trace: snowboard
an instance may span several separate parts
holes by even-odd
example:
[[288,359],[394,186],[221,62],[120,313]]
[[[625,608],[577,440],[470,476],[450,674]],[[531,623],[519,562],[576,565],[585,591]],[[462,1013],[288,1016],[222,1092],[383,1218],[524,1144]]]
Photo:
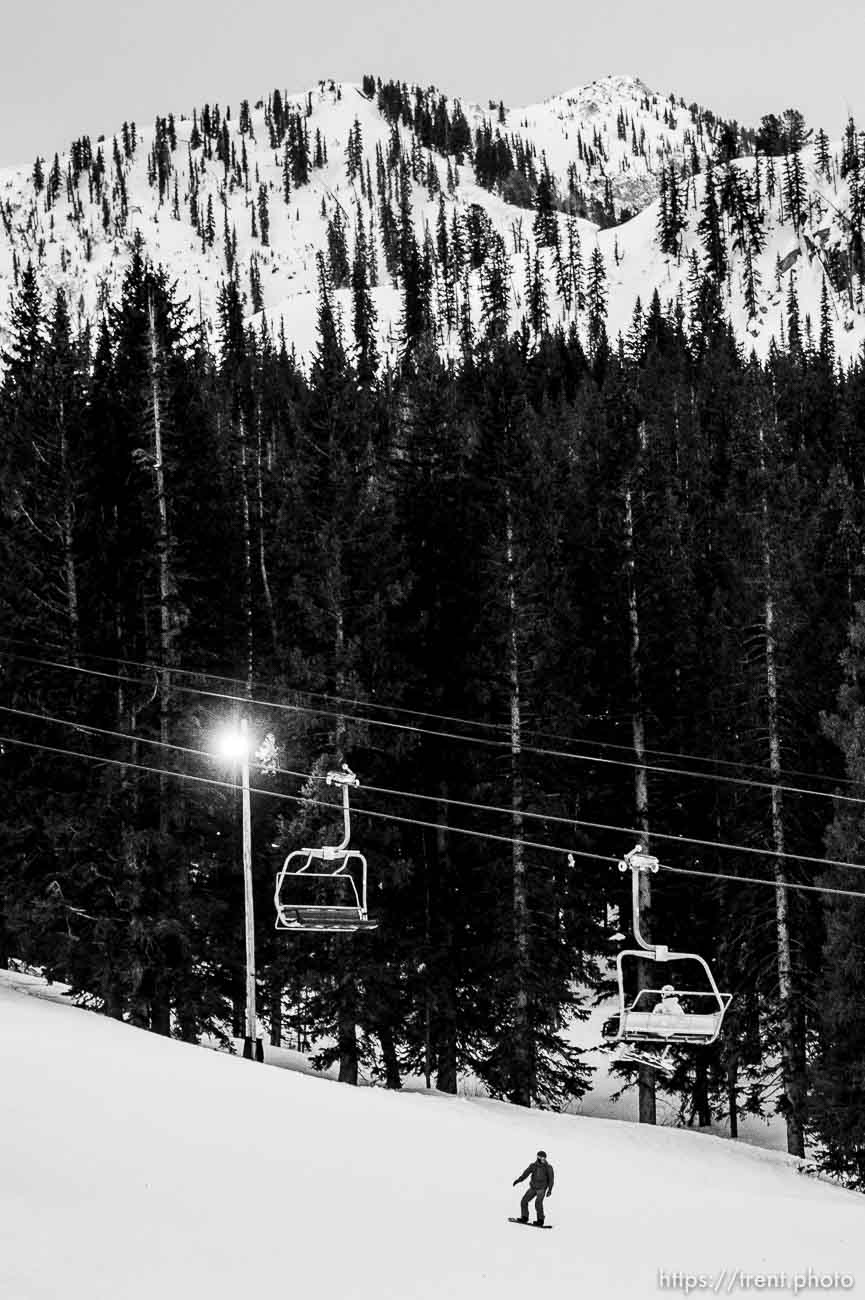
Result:
[[[537,1228],[552,1229],[553,1225],[545,1223],[543,1224],[537,1224],[527,1220],[523,1226],[532,1226]],[[511,1217],[509,1216],[508,1221],[515,1223],[522,1224],[525,1222],[519,1218]]]

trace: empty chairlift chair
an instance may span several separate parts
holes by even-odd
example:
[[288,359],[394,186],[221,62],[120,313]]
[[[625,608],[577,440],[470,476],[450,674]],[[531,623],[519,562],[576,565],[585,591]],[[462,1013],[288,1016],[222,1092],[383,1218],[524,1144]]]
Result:
[[285,931],[328,932],[350,932],[374,930],[378,923],[369,919],[367,908],[367,863],[363,854],[349,847],[350,831],[349,788],[360,786],[357,776],[344,765],[342,771],[328,771],[326,784],[342,786],[344,836],[340,844],[298,849],[288,854],[276,879],[275,895],[276,929]]

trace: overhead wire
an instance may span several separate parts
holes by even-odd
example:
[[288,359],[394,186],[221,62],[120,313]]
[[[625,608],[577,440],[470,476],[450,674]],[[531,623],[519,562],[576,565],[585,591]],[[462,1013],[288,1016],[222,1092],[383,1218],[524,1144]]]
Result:
[[676,867],[666,864],[659,864],[661,870],[673,873],[699,877],[703,876],[742,883],[770,885],[775,888],[792,888],[803,891],[824,893],[841,896],[863,898],[865,894],[861,891],[849,890],[833,886],[822,886],[784,881],[776,881],[764,878],[747,876],[729,873],[707,872],[696,869]]
[[[572,751],[522,744],[521,753],[557,758],[590,764],[653,772],[657,774],[766,790],[864,805],[865,797],[840,794],[836,791],[821,791],[774,781],[765,781],[648,763],[635,759],[629,760],[577,753]],[[181,682],[172,687],[178,692],[263,709],[356,722],[371,727],[377,727],[510,751],[511,741],[480,737],[357,715],[341,710],[330,710],[193,687]],[[17,655],[23,661],[127,683],[149,684],[148,680],[56,661]],[[153,672],[157,674],[171,674],[173,669],[155,666]]]
[[[6,735],[0,735],[0,745],[9,744],[92,762],[142,771],[162,777],[166,776],[236,792],[236,783],[131,761],[62,748]],[[450,833],[564,855],[571,859],[578,857],[613,864],[620,860],[614,855],[604,854],[463,827],[456,827],[449,824],[446,829]],[[809,885],[793,882],[676,867],[659,863],[660,869],[677,874],[720,879],[741,883],[761,884],[773,887],[851,897],[865,898],[865,891],[853,891],[831,886]],[[352,814],[439,831],[443,828],[440,823],[352,805]],[[261,787],[250,787],[250,793],[302,804],[311,804],[334,810],[335,804],[305,794],[294,795]],[[205,751],[191,751],[207,756]],[[855,864],[838,864],[849,868]]]
[[[354,708],[372,709],[457,724],[463,726],[510,733],[510,723],[473,719],[394,704],[379,700],[362,700],[357,697],[314,691],[282,682],[259,680],[258,685],[287,690],[293,694],[348,705]],[[103,662],[127,665],[156,674],[177,675],[246,686],[246,679],[196,669],[162,665],[149,661],[83,652],[83,657]],[[645,747],[646,755],[762,772],[766,770],[761,764],[683,752]],[[574,737],[530,727],[523,729],[523,736],[538,736],[576,745],[587,745],[633,753],[633,746],[586,736]],[[823,780],[843,784],[857,784],[851,778],[807,772],[798,769],[784,768],[780,771],[791,776],[803,776],[811,780]],[[84,672],[95,672],[79,665],[40,659],[12,652],[23,661]],[[26,644],[23,639],[0,635],[0,642]],[[373,723],[374,719],[347,715],[356,721]],[[221,698],[236,700],[235,694],[216,693]],[[117,674],[117,679],[125,681],[143,679],[130,679],[127,675]],[[270,707],[280,707],[279,703],[271,702]],[[437,730],[426,734],[440,735]],[[484,743],[480,737],[476,743]]]
[[[834,867],[865,871],[865,865],[769,848],[701,838],[652,830],[651,839],[760,856],[827,867]],[[93,725],[76,720],[0,704],[0,712],[46,722],[89,733],[147,745],[211,760],[215,756],[208,751]],[[411,799],[482,812],[513,816],[513,808],[444,796],[364,784],[363,789],[368,792],[398,798]],[[638,836],[645,834],[640,828],[592,821],[560,814],[521,809],[519,815],[522,819],[565,825],[572,829],[600,830]],[[312,773],[276,766],[276,773],[303,780],[309,780]]]
[[[154,775],[193,781],[197,784],[212,786],[236,791],[236,783],[179,771],[171,768],[161,768],[132,761],[61,748],[6,735],[0,735],[0,744],[6,743],[80,759],[147,772]],[[562,855],[592,859],[612,864],[618,860],[613,854],[603,854],[488,832],[450,825],[446,827],[448,832],[551,852]],[[351,813],[372,818],[409,824],[439,831],[443,829],[440,823],[427,821],[352,805]],[[250,793],[301,804],[313,804],[334,811],[338,809],[336,804],[304,794],[294,795],[261,787],[250,786]],[[194,751],[209,757],[204,751]]]

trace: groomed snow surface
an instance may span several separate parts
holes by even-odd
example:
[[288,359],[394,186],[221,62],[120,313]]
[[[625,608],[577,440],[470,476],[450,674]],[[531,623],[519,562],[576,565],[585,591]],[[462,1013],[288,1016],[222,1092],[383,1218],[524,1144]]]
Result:
[[[672,1293],[737,1294],[769,1288],[787,1294],[865,1287],[865,1198],[797,1174],[784,1155],[693,1132],[527,1110],[492,1101],[343,1085],[170,1041],[71,1006],[27,995],[41,989],[4,973],[0,981],[0,1293],[3,1300],[216,1300],[260,1294],[333,1300],[523,1300],[529,1296],[618,1300]],[[512,1182],[542,1146],[556,1169],[556,1189],[547,1211],[556,1231],[542,1233],[507,1223],[519,1203]]]

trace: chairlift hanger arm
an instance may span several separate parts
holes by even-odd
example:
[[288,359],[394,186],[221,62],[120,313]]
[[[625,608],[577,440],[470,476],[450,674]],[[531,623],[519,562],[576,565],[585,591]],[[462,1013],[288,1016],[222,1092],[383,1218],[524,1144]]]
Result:
[[619,870],[623,872],[630,870],[632,875],[632,927],[635,940],[643,951],[654,953],[658,945],[651,944],[643,938],[640,927],[639,875],[641,871],[656,873],[659,869],[659,860],[648,853],[642,843],[638,843],[633,849],[629,851],[619,863]]
[[359,786],[359,779],[345,763],[340,771],[332,770],[326,774],[326,785],[339,785],[342,789],[342,797],[344,828],[343,840],[337,846],[330,846],[335,853],[340,853],[346,849],[350,840],[350,823],[349,790],[350,786]]

